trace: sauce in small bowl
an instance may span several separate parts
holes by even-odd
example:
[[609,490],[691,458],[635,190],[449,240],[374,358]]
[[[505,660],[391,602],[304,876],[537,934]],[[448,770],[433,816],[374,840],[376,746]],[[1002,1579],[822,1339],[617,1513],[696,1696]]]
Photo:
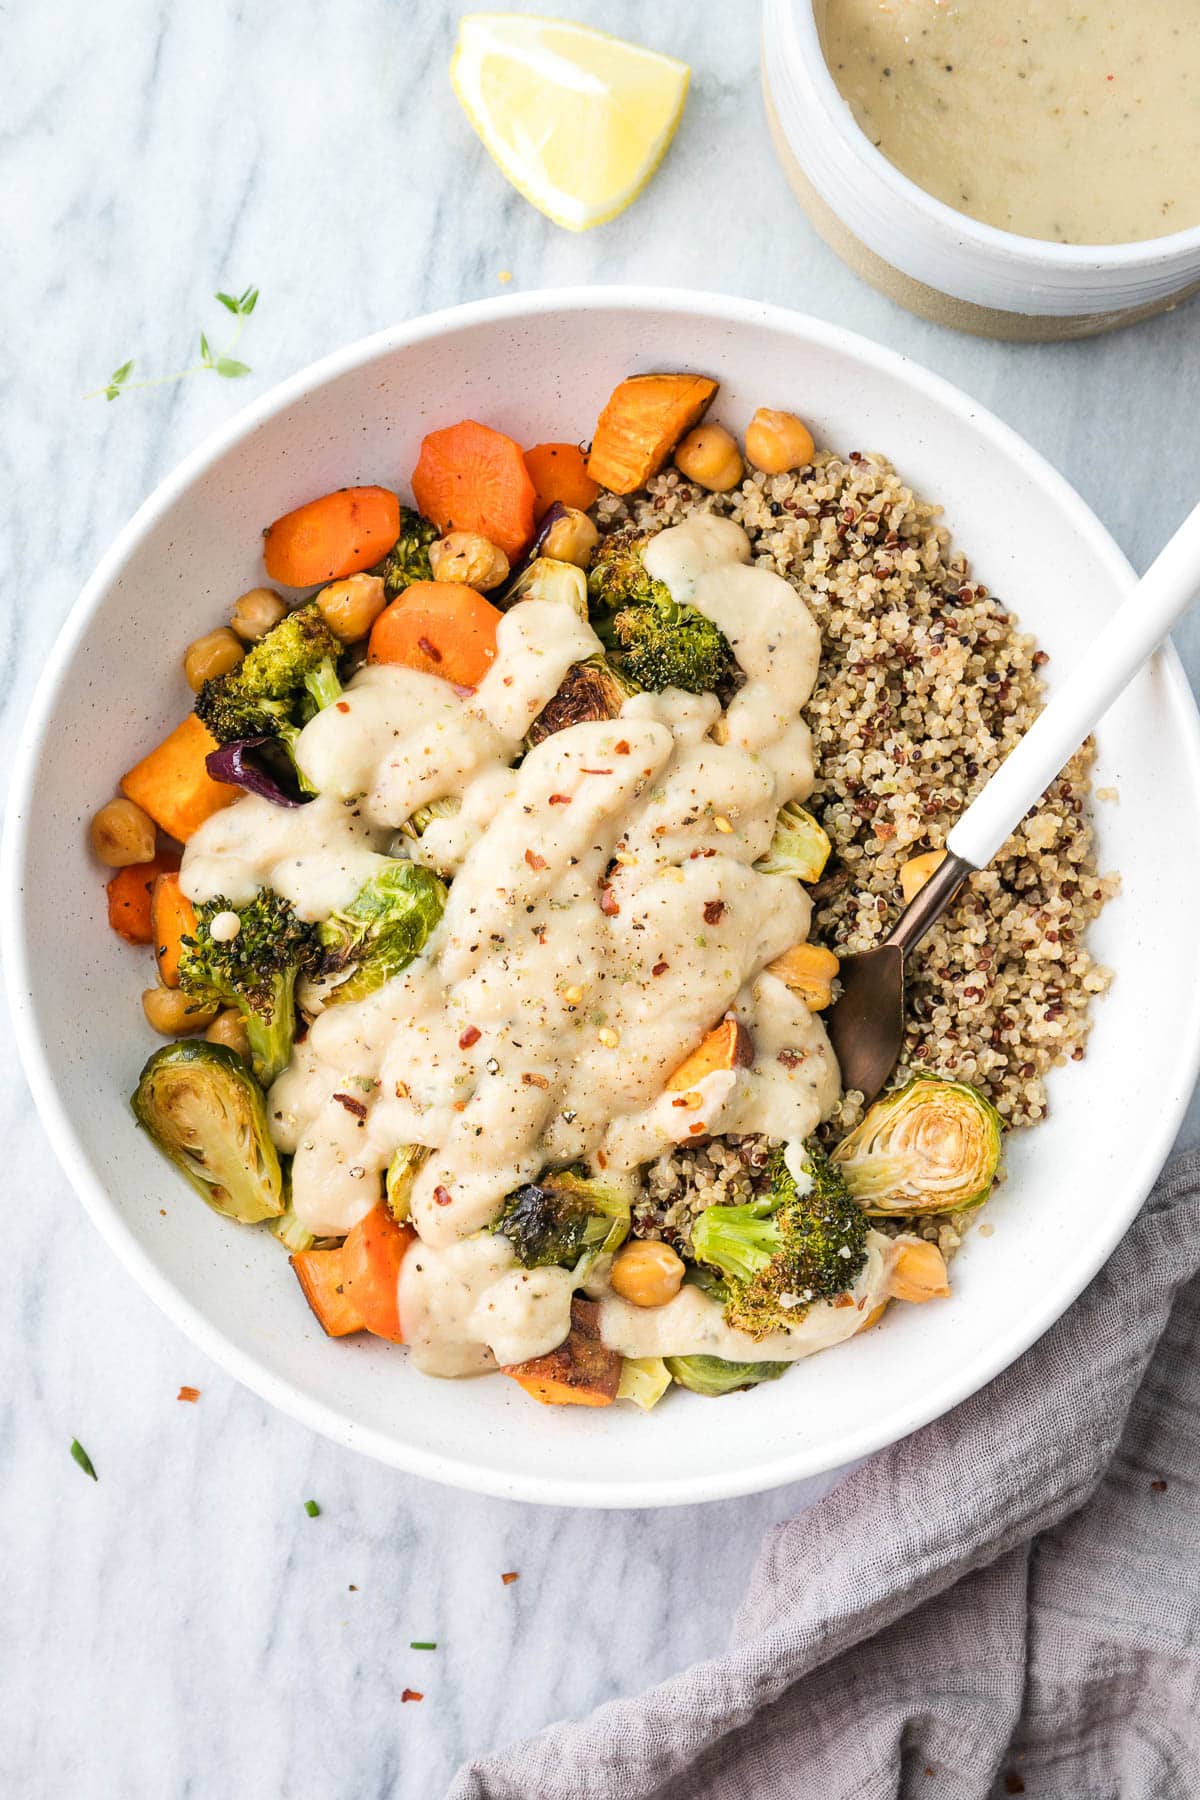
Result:
[[982,222],[1024,236],[1071,244],[1113,244],[1147,240],[1200,224],[1200,20],[1194,0],[1091,0],[1085,7],[1058,0],[1022,0],[1015,7],[990,0],[827,0],[818,20],[826,63],[861,130],[889,161],[929,194]]
[[967,331],[1019,341],[1092,335],[1171,308],[1200,288],[1200,33],[1191,28],[1196,0],[1093,0],[1088,9],[1067,0],[763,0],[763,72],[769,122],[784,171],[818,231],[857,273],[918,314]]

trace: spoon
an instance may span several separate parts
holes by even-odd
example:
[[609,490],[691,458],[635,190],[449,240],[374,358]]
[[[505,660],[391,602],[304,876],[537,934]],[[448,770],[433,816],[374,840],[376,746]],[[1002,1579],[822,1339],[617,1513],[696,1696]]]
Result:
[[1111,705],[1189,607],[1200,585],[1200,504],[1189,515],[1026,732],[948,834],[945,859],[904,910],[880,946],[841,961],[842,992],[826,1020],[846,1090],[861,1090],[868,1105],[880,1092],[899,1057],[904,1031],[906,960],[971,876],[989,863]]

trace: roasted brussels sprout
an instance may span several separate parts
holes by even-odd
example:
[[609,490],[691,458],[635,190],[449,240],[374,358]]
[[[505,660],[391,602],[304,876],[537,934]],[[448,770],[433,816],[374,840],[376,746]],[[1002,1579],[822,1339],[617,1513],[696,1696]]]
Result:
[[388,1208],[397,1223],[404,1224],[410,1218],[412,1189],[420,1169],[430,1154],[429,1148],[417,1145],[401,1145],[394,1151],[386,1176],[386,1196]]
[[405,860],[397,860],[373,876],[346,909],[332,914],[318,926],[317,936],[322,953],[318,976],[325,1005],[363,998],[404,969],[421,950],[441,916],[446,900],[446,887],[431,870]]
[[631,1400],[643,1410],[650,1411],[671,1385],[671,1376],[664,1360],[657,1357],[625,1358],[616,1395],[617,1400]]
[[833,1150],[833,1158],[863,1210],[871,1216],[903,1216],[958,1211],[978,1206],[989,1196],[1000,1165],[1003,1124],[999,1114],[980,1092],[969,1084],[923,1076],[875,1102],[858,1126]]
[[665,1359],[667,1369],[676,1382],[701,1395],[717,1397],[781,1377],[791,1365],[788,1361],[735,1362],[711,1356],[694,1355],[682,1357],[669,1357]]
[[831,841],[814,816],[796,802],[789,802],[780,809],[768,853],[756,862],[755,868],[762,873],[792,875],[806,883],[816,882],[822,874],[831,852]]
[[588,618],[587,581],[582,569],[573,563],[539,555],[524,567],[493,603],[506,610],[521,601],[538,600],[566,604],[586,623]]
[[606,720],[618,717],[625,700],[641,689],[625,675],[616,669],[605,657],[597,655],[570,667],[557,692],[534,721],[527,735],[526,744],[530,749],[547,737],[585,721]]
[[245,1224],[279,1217],[284,1211],[284,1185],[278,1156],[270,1138],[264,1095],[243,1060],[231,1048],[201,1040],[171,1044],[158,1051],[147,1061],[130,1104],[136,1118],[155,1144],[217,1212]]

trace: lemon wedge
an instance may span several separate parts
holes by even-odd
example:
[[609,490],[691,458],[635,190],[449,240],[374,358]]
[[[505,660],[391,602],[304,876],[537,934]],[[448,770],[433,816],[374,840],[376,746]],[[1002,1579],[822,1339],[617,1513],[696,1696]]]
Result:
[[532,204],[561,226],[581,231],[616,217],[641,192],[659,164],[677,128],[687,92],[690,68],[680,61],[576,23],[515,14],[479,13],[463,16],[451,69],[453,87],[476,132],[503,173]]

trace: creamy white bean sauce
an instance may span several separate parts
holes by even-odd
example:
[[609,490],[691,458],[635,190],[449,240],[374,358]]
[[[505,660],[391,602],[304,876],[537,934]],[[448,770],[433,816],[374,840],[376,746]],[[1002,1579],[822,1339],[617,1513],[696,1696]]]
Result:
[[[462,1376],[548,1352],[568,1334],[572,1283],[568,1271],[520,1269],[505,1238],[485,1231],[514,1187],[576,1159],[633,1189],[635,1169],[673,1144],[709,1133],[762,1132],[791,1143],[805,1139],[836,1102],[839,1075],[822,1024],[766,966],[808,934],[811,902],[795,878],[757,872],[780,806],[812,791],[812,743],[801,713],[817,676],[820,633],[795,589],[773,572],[751,565],[749,539],[735,522],[700,514],[655,536],[644,553],[649,572],[722,628],[747,679],[725,714],[712,696],[638,694],[614,721],[581,723],[547,738],[520,760],[526,731],[574,663],[600,650],[595,634],[568,604],[520,602],[501,619],[496,660],[478,691],[465,697],[433,674],[369,665],[301,733],[296,756],[320,797],[291,811],[248,796],[201,826],[186,850],[181,881],[190,899],[244,901],[264,883],[314,920],[347,903],[395,846],[452,878],[445,914],[421,956],[374,995],[321,1012],[268,1097],[273,1137],[292,1158],[293,1207],[316,1236],[342,1236],[378,1201],[386,1165],[401,1144],[429,1149],[411,1196],[419,1240],[402,1263],[400,1302],[406,1343],[427,1372]],[[798,1358],[850,1334],[885,1287],[888,1242],[872,1234],[872,1251],[850,1303],[814,1305],[795,1330],[757,1343],[725,1327],[719,1306],[690,1286],[666,1307],[644,1312],[604,1292],[601,1338],[627,1355],[712,1353],[741,1360]],[[724,1015],[745,1023],[756,1047],[752,1066],[707,1079],[700,1108],[677,1106],[664,1081]],[[395,835],[416,808],[453,795],[462,802],[454,816],[434,819],[417,842]]]

